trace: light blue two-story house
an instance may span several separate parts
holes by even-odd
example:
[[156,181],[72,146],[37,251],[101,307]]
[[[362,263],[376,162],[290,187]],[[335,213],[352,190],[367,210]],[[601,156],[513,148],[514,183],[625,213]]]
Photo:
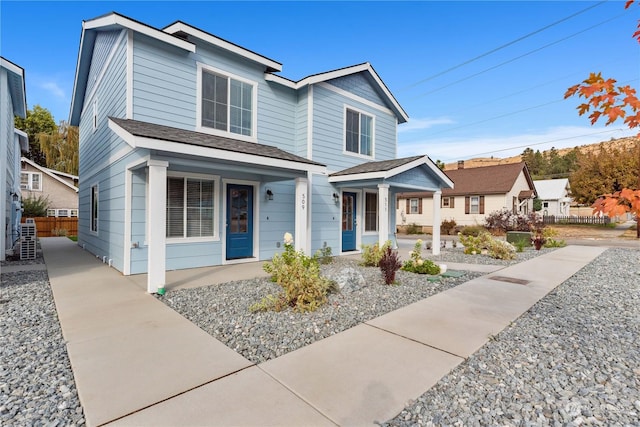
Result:
[[310,254],[327,245],[336,254],[352,253],[364,245],[392,238],[395,230],[395,194],[400,191],[437,191],[454,185],[426,155],[397,159],[397,126],[409,118],[369,63],[313,75],[296,82],[280,76],[280,63],[179,21],[160,30],[115,13],[83,22],[69,123],[80,126],[79,244],[125,274],[148,273],[148,292],[155,292],[164,285],[167,270],[266,260],[281,250],[285,232],[293,233],[296,248]]
[[15,128],[14,123],[14,116],[26,118],[27,109],[25,83],[25,73],[23,68],[0,56],[0,223],[2,227],[0,234],[0,261],[4,261],[8,253],[12,254],[20,237],[21,206],[20,195],[20,161],[22,153],[28,151],[29,147],[27,134]]

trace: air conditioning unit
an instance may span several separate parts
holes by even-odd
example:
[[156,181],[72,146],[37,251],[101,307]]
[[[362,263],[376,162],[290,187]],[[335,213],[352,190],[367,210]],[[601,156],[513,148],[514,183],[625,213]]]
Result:
[[27,218],[25,223],[21,224],[20,245],[20,260],[31,260],[36,258],[36,247],[37,233],[35,221],[31,218]]

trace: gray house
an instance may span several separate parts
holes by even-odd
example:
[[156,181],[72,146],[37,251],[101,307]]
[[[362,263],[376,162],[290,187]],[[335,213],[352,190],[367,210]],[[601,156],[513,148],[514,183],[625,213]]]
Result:
[[310,254],[327,245],[337,254],[356,253],[362,245],[392,238],[395,222],[394,197],[398,191],[435,191],[453,184],[426,155],[397,159],[397,127],[409,118],[370,64],[366,63],[310,76],[296,82],[280,76],[280,63],[179,21],[160,30],[115,13],[83,22],[70,119],[80,130],[79,244],[127,275],[148,272],[148,292],[164,286],[166,270],[267,260],[280,251],[284,233],[293,233],[296,248]]
[[7,253],[12,251],[19,238],[19,228],[21,217],[20,188],[20,161],[22,152],[27,152],[29,147],[27,134],[14,127],[14,116],[25,118],[27,109],[25,85],[25,74],[22,68],[0,56],[0,195],[0,223],[2,227],[0,234],[0,261],[5,260]]

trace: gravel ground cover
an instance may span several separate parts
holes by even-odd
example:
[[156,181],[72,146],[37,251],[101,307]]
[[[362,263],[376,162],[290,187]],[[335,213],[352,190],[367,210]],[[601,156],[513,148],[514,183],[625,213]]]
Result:
[[[0,293],[0,392],[0,426],[79,426],[85,424],[83,413],[79,400],[70,363],[60,327],[46,271],[26,271],[13,273],[5,273],[1,274]],[[2,265],[18,265],[26,262],[6,262]],[[42,258],[26,264],[43,263]]]
[[388,426],[463,426],[484,425],[517,426],[564,426],[595,425],[640,426],[640,294],[640,250],[624,249],[609,249],[543,299],[393,419],[383,425]]
[[[400,271],[396,274],[399,285],[385,286],[379,268],[361,267],[356,260],[335,258],[334,262],[322,266],[323,274],[332,278],[342,270],[355,269],[363,275],[365,285],[330,295],[326,305],[312,313],[297,313],[292,311],[251,313],[249,307],[267,295],[279,293],[280,287],[266,278],[231,282],[223,284],[193,289],[169,291],[161,300],[204,330],[252,362],[259,363],[275,358],[384,314],[478,277],[480,273],[467,272],[459,278],[442,278],[439,282],[431,283],[426,276]],[[517,254],[519,259],[512,261],[503,261],[480,255],[465,255],[460,247],[442,250],[441,255],[436,257],[428,256],[439,263],[460,262],[508,265],[515,262],[521,262],[549,251],[528,250]]]

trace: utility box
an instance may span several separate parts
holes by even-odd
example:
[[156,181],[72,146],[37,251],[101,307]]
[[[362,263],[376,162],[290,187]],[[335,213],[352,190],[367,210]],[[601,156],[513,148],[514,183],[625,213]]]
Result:
[[35,222],[26,220],[28,222],[21,224],[20,245],[20,260],[31,260],[36,258],[36,251],[37,233],[36,226]]
[[528,247],[532,245],[531,238],[532,240],[532,232],[512,231],[508,231],[506,234],[506,241],[514,245],[521,241],[523,245]]

